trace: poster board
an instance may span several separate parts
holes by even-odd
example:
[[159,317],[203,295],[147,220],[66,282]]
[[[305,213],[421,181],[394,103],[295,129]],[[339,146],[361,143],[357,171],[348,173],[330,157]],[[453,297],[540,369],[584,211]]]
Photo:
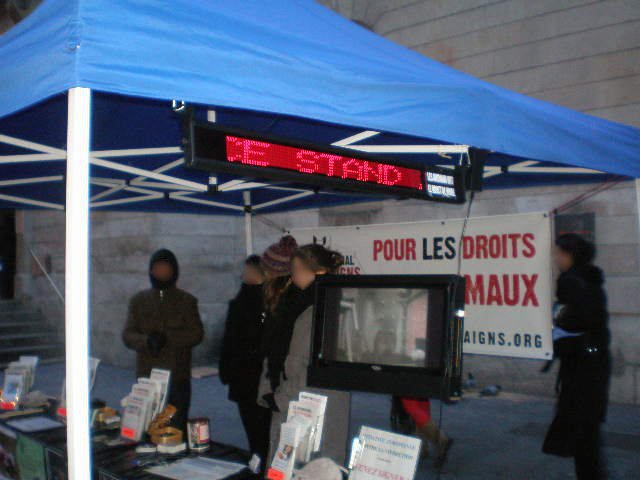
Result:
[[465,326],[463,349],[464,353],[536,359],[550,359],[552,355],[551,320],[552,298],[551,245],[551,223],[547,213],[525,214],[478,217],[469,219],[464,238],[460,245],[464,219],[356,226],[291,229],[291,233],[301,245],[316,241],[345,255],[346,263],[341,269],[340,274],[456,274],[461,254],[461,272],[467,281]]

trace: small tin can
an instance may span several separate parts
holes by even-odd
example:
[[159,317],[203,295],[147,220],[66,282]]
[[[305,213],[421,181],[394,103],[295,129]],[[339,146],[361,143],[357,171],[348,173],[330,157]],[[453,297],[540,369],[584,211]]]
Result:
[[205,417],[199,417],[199,418],[188,419],[188,442],[190,450],[199,453],[208,451],[210,448],[210,438],[209,419]]

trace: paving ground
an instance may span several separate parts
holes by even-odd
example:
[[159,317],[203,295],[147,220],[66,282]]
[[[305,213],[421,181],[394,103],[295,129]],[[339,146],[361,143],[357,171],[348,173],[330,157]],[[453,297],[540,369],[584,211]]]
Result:
[[[442,480],[465,479],[504,479],[549,480],[574,478],[571,461],[541,454],[540,448],[546,427],[553,414],[553,404],[551,399],[504,393],[494,398],[480,398],[476,393],[469,393],[456,405],[443,407],[443,423],[445,430],[456,440],[448,462],[440,476]],[[613,405],[610,410],[608,422],[605,426],[605,451],[611,479],[640,479],[640,407]],[[227,400],[225,387],[221,385],[216,376],[193,381],[192,416],[207,416],[212,420],[212,437],[222,442],[247,447],[235,405]],[[388,428],[389,398],[381,395],[357,394],[353,396],[351,429],[355,432],[363,424],[384,428]],[[135,379],[132,372],[102,364],[99,369],[93,395],[115,406],[127,392]],[[61,363],[39,367],[35,388],[52,395],[59,395],[64,369]],[[438,475],[426,461],[420,468],[419,479],[435,479]],[[434,416],[439,412],[439,405],[434,404]]]

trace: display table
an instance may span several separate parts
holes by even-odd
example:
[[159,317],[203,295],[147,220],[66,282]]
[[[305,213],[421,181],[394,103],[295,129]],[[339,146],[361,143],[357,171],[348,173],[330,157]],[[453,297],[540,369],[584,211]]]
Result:
[[[0,478],[6,478],[10,480],[67,480],[66,443],[66,426],[38,432],[23,433],[0,420],[0,455],[2,459],[0,467]],[[134,444],[108,446],[104,440],[117,439],[119,431],[100,431],[92,433],[93,478],[99,480],[157,480],[166,478],[146,472],[147,468],[162,462],[167,463],[183,458],[188,455],[136,454]],[[247,452],[234,447],[211,441],[211,448],[208,452],[198,455],[215,459],[246,464],[248,460]],[[260,478],[246,469],[240,473],[227,477],[227,480],[236,480],[255,479]]]

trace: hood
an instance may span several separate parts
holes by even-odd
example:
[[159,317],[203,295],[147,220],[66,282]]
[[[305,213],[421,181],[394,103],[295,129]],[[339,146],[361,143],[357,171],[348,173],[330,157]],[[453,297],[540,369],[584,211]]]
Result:
[[[176,256],[169,249],[160,249],[154,253],[151,257],[149,265],[149,275],[152,287],[161,290],[175,286],[179,276],[179,267]],[[173,277],[168,281],[160,281],[156,279],[151,275],[151,271],[154,264],[160,261],[168,262],[173,268]]]

